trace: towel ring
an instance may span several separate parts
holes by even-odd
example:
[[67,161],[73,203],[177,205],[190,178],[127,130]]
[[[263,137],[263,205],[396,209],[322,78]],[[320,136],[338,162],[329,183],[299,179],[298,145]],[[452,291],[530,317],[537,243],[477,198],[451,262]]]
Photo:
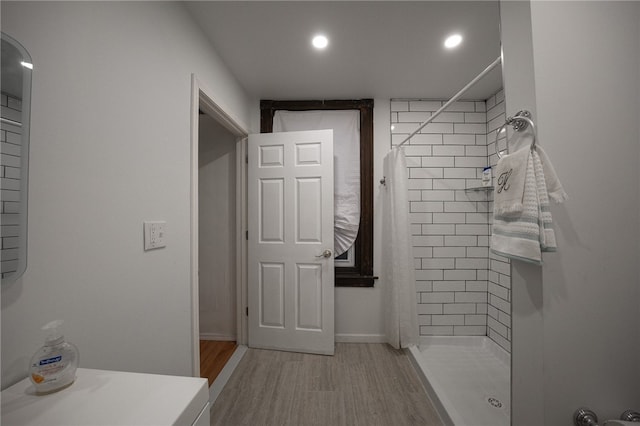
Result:
[[[537,136],[536,128],[533,122],[530,118],[531,115],[529,111],[523,110],[518,112],[512,117],[508,117],[503,125],[498,129],[496,133],[495,148],[498,158],[502,158],[503,156],[498,148],[498,138],[500,134],[506,126],[511,125],[517,132],[524,131],[530,125],[533,135],[533,140],[530,147],[532,151],[535,147]],[[508,135],[505,135],[506,146],[505,150],[508,154]]]

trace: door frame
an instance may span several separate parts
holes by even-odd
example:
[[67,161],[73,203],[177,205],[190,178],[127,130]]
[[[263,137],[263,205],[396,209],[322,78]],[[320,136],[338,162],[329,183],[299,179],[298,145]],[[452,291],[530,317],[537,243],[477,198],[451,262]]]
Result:
[[236,212],[242,216],[236,222],[236,322],[237,344],[246,346],[247,338],[247,321],[244,308],[247,304],[246,252],[247,248],[246,239],[242,237],[246,228],[247,214],[246,205],[246,165],[244,160],[246,156],[246,142],[249,132],[246,125],[234,117],[224,105],[216,99],[214,92],[207,87],[195,74],[191,74],[191,99],[190,170],[190,277],[191,305],[192,373],[194,377],[200,377],[200,363],[199,342],[200,338],[199,321],[199,266],[198,262],[199,248],[198,186],[199,158],[199,109],[213,118],[236,137]]

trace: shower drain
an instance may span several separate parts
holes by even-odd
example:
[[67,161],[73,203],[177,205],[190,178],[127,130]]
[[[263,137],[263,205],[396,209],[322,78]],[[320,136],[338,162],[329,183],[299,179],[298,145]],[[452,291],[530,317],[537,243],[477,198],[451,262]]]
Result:
[[487,401],[492,407],[497,408],[502,408],[503,406],[503,405],[499,399],[493,397],[489,397],[487,400]]

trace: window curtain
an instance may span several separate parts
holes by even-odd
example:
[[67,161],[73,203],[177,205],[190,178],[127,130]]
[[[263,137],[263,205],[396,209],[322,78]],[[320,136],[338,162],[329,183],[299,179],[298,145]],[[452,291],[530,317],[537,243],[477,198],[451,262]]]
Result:
[[397,349],[417,344],[418,332],[417,304],[414,265],[414,258],[412,250],[409,217],[409,208],[406,161],[404,153],[401,149],[392,149],[384,158],[384,174],[386,183],[382,190],[383,211],[382,242],[382,275],[384,279],[382,284],[385,292],[385,323],[387,342]]
[[318,110],[316,111],[276,111],[273,120],[273,132],[279,132],[313,130],[333,129],[334,141],[334,214],[335,218],[334,243],[335,256],[339,256],[348,250],[354,242],[358,234],[360,215],[360,111],[348,110]]

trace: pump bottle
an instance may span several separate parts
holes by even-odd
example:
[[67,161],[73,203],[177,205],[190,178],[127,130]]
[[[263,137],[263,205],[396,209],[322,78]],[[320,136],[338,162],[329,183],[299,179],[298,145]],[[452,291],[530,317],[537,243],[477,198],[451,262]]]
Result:
[[72,384],[75,380],[75,373],[78,366],[79,358],[79,352],[75,345],[65,341],[64,337],[60,330],[63,320],[55,320],[41,327],[45,334],[45,345],[36,352],[31,360],[30,369],[30,378],[34,385],[37,393],[44,394],[57,391]]

